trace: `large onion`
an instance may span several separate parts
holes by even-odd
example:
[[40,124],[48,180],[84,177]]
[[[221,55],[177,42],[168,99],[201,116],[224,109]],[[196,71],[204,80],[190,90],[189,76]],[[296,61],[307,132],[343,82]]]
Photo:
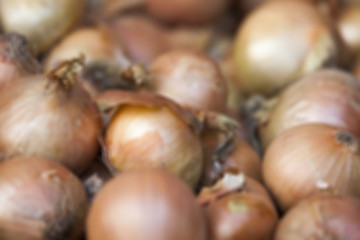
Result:
[[139,170],[137,171],[131,171],[121,174],[107,184],[97,195],[91,208],[87,222],[87,235],[89,240],[116,240],[120,239],[145,240],[204,240],[208,239],[206,236],[205,221],[201,211],[195,200],[194,196],[187,186],[178,179],[168,173],[158,170]]
[[265,153],[263,165],[263,175],[265,183],[273,194],[282,210],[287,210],[303,199],[321,191],[334,191],[338,193],[360,197],[360,190],[358,186],[360,179],[360,143],[358,139],[349,133],[341,129],[327,125],[311,124],[293,128],[286,131],[275,139]]
[[[300,125],[310,123],[324,123],[344,128],[357,136],[360,136],[360,126],[358,123],[360,120],[360,96],[359,92],[360,88],[359,84],[353,76],[343,71],[330,69],[320,71],[310,74],[285,90],[275,101],[275,106],[264,112],[258,112],[262,122],[259,127],[260,137],[264,148],[278,135],[285,130]],[[274,102],[270,100],[268,103]]]
[[235,46],[235,60],[238,78],[238,82],[242,90],[246,93],[258,93],[268,95],[272,95],[281,89],[305,74],[320,68],[334,60],[337,52],[336,42],[331,31],[317,11],[315,7],[309,3],[304,1],[269,1],[258,8],[247,17],[244,22],[239,28],[236,39]]
[[63,167],[53,162],[38,158],[19,158],[15,159],[10,159],[0,164],[0,239],[23,240],[37,240],[60,239],[77,240],[82,235],[87,207],[87,201],[85,192],[79,180],[69,171]]
[[338,239],[355,240],[360,239],[360,201],[357,199],[345,196],[327,195],[321,195],[308,199],[302,202],[289,211],[281,221],[276,231],[274,240],[283,240],[322,239]]
[[192,51],[178,50],[174,50],[161,56],[154,61],[149,68],[150,74],[150,83],[154,91],[159,94],[167,97],[175,101],[186,108],[200,110],[224,112],[225,110],[227,99],[227,85],[216,62],[204,54],[198,53]]
[[33,50],[37,53],[42,53],[49,49],[54,43],[68,31],[77,24],[83,14],[84,6],[84,0],[64,0],[60,1],[56,0],[34,0],[30,1],[16,0],[2,0],[0,7],[1,24],[5,32],[16,32],[22,34],[28,39]]
[[64,63],[47,75],[36,75],[18,79],[7,86],[0,95],[0,160],[17,156],[32,156],[41,157],[61,163],[77,173],[84,171],[92,162],[98,151],[98,134],[101,129],[101,120],[96,106],[87,93],[82,88],[78,82],[77,71],[80,63],[77,59]]
[[34,57],[32,53],[29,48],[28,43],[24,37],[18,34],[13,33],[0,36],[0,86],[1,86],[21,76],[35,74],[40,72],[40,65]]
[[191,186],[195,187],[200,177],[203,162],[201,144],[193,125],[197,121],[189,113],[181,109],[179,106],[167,99],[153,95],[118,91],[107,91],[97,97],[97,102],[101,105],[110,105],[115,107],[104,137],[107,153],[109,163],[118,171],[124,171],[132,169],[145,168],[160,168],[165,169],[181,178]]

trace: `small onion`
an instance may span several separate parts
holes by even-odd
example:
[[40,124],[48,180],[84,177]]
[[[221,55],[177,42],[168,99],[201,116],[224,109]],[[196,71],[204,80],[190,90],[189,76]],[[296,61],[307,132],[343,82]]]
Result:
[[219,67],[215,61],[203,54],[191,51],[179,50],[174,50],[163,55],[156,59],[149,67],[150,77],[150,84],[154,92],[167,97],[175,101],[184,107],[197,110],[224,112],[226,107],[227,97],[227,86]]
[[360,197],[360,189],[358,186],[360,179],[360,143],[358,139],[349,133],[341,129],[327,125],[315,124],[309,124],[292,128],[286,131],[274,140],[265,153],[263,165],[263,175],[265,183],[276,199],[281,209],[286,210],[290,208],[303,199],[309,196],[322,191],[334,191],[338,193]]
[[16,0],[2,0],[0,8],[1,23],[3,28],[6,33],[15,32],[22,34],[28,39],[33,50],[37,53],[43,53],[47,50],[70,29],[75,26],[82,16],[85,5],[85,0],[60,0],[34,0],[30,1]]
[[358,123],[360,120],[360,85],[353,76],[343,71],[330,69],[320,71],[310,74],[288,88],[275,99],[275,106],[269,110],[265,110],[265,114],[259,112],[262,121],[259,127],[259,132],[262,144],[265,147],[278,135],[285,130],[300,125],[311,123],[323,123],[343,128],[360,137],[360,126]]
[[346,196],[324,195],[319,195],[304,201],[297,205],[288,212],[281,221],[276,231],[274,240],[282,240],[321,239],[337,239],[356,240],[360,239],[360,200]]
[[18,158],[14,159],[10,159],[0,164],[0,239],[23,240],[37,240],[60,239],[77,240],[82,235],[85,215],[88,205],[85,192],[79,180],[69,171],[63,167],[53,162],[38,158]]
[[34,57],[30,50],[27,40],[22,36],[16,33],[7,34],[0,37],[0,86],[8,83],[8,82],[21,76],[35,74],[40,72],[40,65]]
[[337,45],[332,33],[323,19],[314,6],[309,3],[302,1],[269,1],[258,8],[247,17],[244,22],[239,28],[235,42],[235,62],[237,71],[238,81],[242,91],[247,94],[256,93],[267,95],[272,95],[305,74],[312,72],[330,63],[335,63],[335,57],[337,53]]
[[351,51],[353,53],[360,53],[360,9],[359,7],[351,6],[351,5],[341,9],[340,15],[337,21],[337,23],[340,34],[346,45]]
[[170,174],[160,170],[148,170],[150,169],[125,172],[116,177],[107,184],[103,188],[96,197],[90,210],[87,222],[87,235],[89,240],[116,240],[120,239],[155,240],[207,240],[205,221],[200,208],[197,204],[194,196],[188,187],[180,180]]
[[167,99],[153,95],[118,91],[107,91],[97,97],[97,101],[99,105],[111,105],[115,107],[111,118],[107,127],[104,139],[106,147],[107,157],[110,164],[118,171],[124,171],[132,169],[145,168],[163,168],[178,176],[188,183],[190,186],[195,187],[200,177],[203,161],[201,145],[200,140],[192,124],[196,122],[195,118],[174,103]]
[[[243,183],[243,188],[237,188],[239,182],[239,176],[229,177],[233,179],[225,179],[217,184],[211,190],[204,189],[198,198],[204,209],[207,217],[209,233],[212,239],[240,239],[263,240],[271,240],[278,218],[276,210],[264,188],[254,181],[250,182],[248,178]],[[250,183],[251,184],[246,187]]]
[[96,104],[92,101],[90,97],[80,85],[77,74],[78,68],[81,63],[77,59],[64,63],[47,75],[37,75],[21,78],[14,81],[7,85],[0,96],[0,161],[10,157],[23,156],[27,156],[42,157],[62,164],[77,173],[84,171],[91,163],[95,157],[98,151],[98,134],[101,129],[101,119]]

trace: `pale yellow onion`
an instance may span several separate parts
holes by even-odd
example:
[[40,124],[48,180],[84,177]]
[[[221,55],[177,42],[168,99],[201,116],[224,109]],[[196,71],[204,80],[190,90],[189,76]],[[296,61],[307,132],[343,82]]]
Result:
[[296,126],[311,123],[323,123],[344,128],[357,136],[360,136],[360,127],[358,123],[360,120],[360,96],[359,92],[360,88],[360,84],[356,81],[355,77],[343,71],[334,69],[328,69],[315,72],[310,74],[288,88],[275,99],[275,106],[271,107],[261,118],[263,118],[259,126],[259,133],[262,144],[264,148],[278,135],[285,130]]
[[286,131],[275,139],[265,153],[263,165],[263,177],[266,185],[275,198],[280,208],[285,211],[296,205],[300,201],[312,195],[325,191],[348,195],[356,197],[360,197],[360,190],[358,186],[360,179],[360,144],[359,139],[344,130],[332,126],[317,124],[310,124],[293,128]]
[[83,14],[85,1],[83,0],[60,0],[34,0],[30,1],[16,0],[2,0],[0,9],[1,11],[1,22],[3,30],[7,33],[12,32],[16,32],[22,34],[28,39],[33,50],[37,53],[43,53],[47,50],[68,31],[78,23]]
[[249,15],[239,27],[235,43],[235,61],[240,89],[246,94],[257,93],[267,95],[273,95],[281,89],[293,82],[303,75],[316,70],[331,62],[333,62],[337,53],[337,49],[336,42],[331,31],[316,9],[312,4],[301,1],[269,1],[258,8]]

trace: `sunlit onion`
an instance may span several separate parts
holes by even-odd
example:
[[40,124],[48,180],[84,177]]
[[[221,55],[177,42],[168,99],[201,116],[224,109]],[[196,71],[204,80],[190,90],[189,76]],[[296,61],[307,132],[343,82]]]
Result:
[[343,130],[332,126],[316,124],[309,124],[293,128],[284,132],[274,140],[265,153],[263,165],[263,175],[265,183],[276,199],[278,204],[282,210],[287,210],[303,199],[319,192],[324,191],[332,191],[337,193],[360,197],[360,190],[358,186],[360,179],[359,170],[360,172],[360,143],[358,138]]

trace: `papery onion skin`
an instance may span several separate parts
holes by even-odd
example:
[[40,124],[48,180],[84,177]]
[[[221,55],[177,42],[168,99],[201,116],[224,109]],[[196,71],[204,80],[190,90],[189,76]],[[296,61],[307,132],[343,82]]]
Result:
[[271,202],[267,199],[260,195],[245,193],[235,193],[224,197],[205,208],[206,215],[208,220],[210,234],[213,239],[235,240],[240,239],[263,240],[268,240],[272,239],[273,232],[274,232],[278,217],[275,208]]
[[37,53],[42,53],[49,49],[54,43],[68,31],[75,26],[82,16],[85,5],[85,0],[64,0],[60,1],[54,0],[37,0],[33,1],[13,0],[3,0],[0,5],[1,15],[1,22],[3,29],[6,33],[11,32],[16,32],[23,35],[28,39],[33,50]]
[[251,94],[256,93],[266,95],[273,95],[305,74],[312,72],[326,65],[335,63],[335,59],[337,52],[337,45],[332,33],[314,6],[309,3],[302,1],[269,1],[261,6],[249,15],[242,25],[240,25],[235,42],[235,61],[237,72],[238,82],[241,90],[246,94]]
[[45,63],[45,70],[48,72],[65,60],[72,59],[78,57],[82,54],[85,56],[85,61],[87,65],[93,62],[103,62],[111,64],[118,64],[119,67],[125,67],[129,64],[121,45],[117,42],[108,29],[99,27],[83,27],[85,28],[80,28],[67,35],[59,44],[54,47],[48,56]]
[[191,51],[181,50],[174,50],[158,57],[150,66],[149,69],[151,76],[150,84],[156,93],[167,97],[173,100],[186,108],[198,110],[224,112],[226,107],[227,97],[227,86],[219,67],[216,62],[204,54]]
[[161,170],[147,170],[129,171],[119,175],[109,182],[98,194],[90,210],[87,222],[87,235],[89,240],[95,240],[99,239],[108,240],[122,239],[151,240],[204,240],[208,239],[206,233],[205,219],[200,208],[197,204],[194,195],[190,190],[181,180],[166,172]]
[[359,199],[344,196],[330,195],[325,194],[323,195],[319,195],[303,201],[290,210],[282,219],[279,224],[275,235],[274,240],[286,240],[290,239],[294,240],[309,239],[339,239],[356,240],[360,238],[360,203]]
[[[150,94],[140,94],[117,91],[107,91],[97,97],[97,101],[100,106],[103,103],[112,104],[117,108],[109,122],[104,138],[108,161],[117,171],[124,171],[132,169],[145,168],[160,168],[165,169],[181,178],[191,186],[195,187],[200,178],[203,162],[203,157],[200,140],[196,132],[190,122],[181,114],[188,114],[182,108],[170,100]],[[120,99],[121,103],[116,104],[116,99]]]
[[340,70],[330,69],[315,72],[306,76],[282,92],[276,100],[276,105],[268,112],[269,116],[266,116],[264,122],[259,125],[259,134],[263,147],[266,148],[273,139],[285,130],[300,125],[312,123],[322,123],[340,127],[345,129],[357,136],[360,136],[360,126],[358,123],[360,120],[360,96],[359,94],[360,86],[354,76]]
[[73,87],[69,82],[60,84],[59,79],[52,79],[48,76],[42,75],[35,75],[19,79],[6,86],[0,97],[0,161],[10,157],[23,156],[42,157],[62,164],[69,168],[76,173],[81,173],[89,166],[96,156],[99,148],[98,135],[101,130],[101,121],[99,112],[96,105],[77,81]]
[[45,159],[33,158],[16,158],[0,163],[0,198],[1,202],[0,211],[0,239],[23,240],[35,240],[62,239],[75,240],[82,236],[85,216],[88,205],[85,192],[80,181],[69,171],[60,165]]
[[175,0],[171,1],[163,0],[144,0],[147,11],[156,17],[164,21],[173,23],[192,24],[201,24],[208,23],[216,19],[220,15],[222,14],[231,1],[227,0]]
[[303,199],[322,191],[333,191],[337,193],[360,197],[360,191],[358,184],[360,177],[358,173],[360,170],[360,144],[357,138],[343,130],[335,127],[319,124],[310,124],[293,128],[284,132],[274,140],[265,153],[263,165],[263,177],[266,185],[277,201],[278,205],[284,212]]

